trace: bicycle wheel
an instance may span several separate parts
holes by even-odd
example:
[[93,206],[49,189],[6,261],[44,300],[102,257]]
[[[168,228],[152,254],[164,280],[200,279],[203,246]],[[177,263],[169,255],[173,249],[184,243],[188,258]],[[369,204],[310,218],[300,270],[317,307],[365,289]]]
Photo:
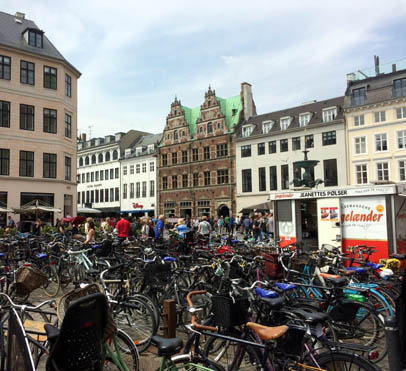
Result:
[[225,371],[226,369],[219,364],[214,363],[210,360],[206,360],[196,357],[192,358],[188,355],[184,354],[184,355],[175,356],[167,361],[166,367],[161,367],[156,370],[159,371],[207,371],[211,370],[216,371]]
[[333,351],[335,352],[324,353],[316,357],[316,361],[319,368],[329,371],[339,371],[344,370],[348,371],[355,370],[359,371],[363,370],[370,371],[377,371],[381,369],[373,364],[363,357],[359,355],[345,352]]
[[[129,371],[135,371],[139,370],[139,356],[138,351],[135,345],[131,339],[128,334],[118,328],[117,334],[113,337],[115,338],[108,341],[110,348],[114,352],[116,357],[121,359],[125,364]],[[113,358],[107,355],[104,364],[103,370],[121,370],[120,366],[115,363]]]
[[54,266],[50,265],[47,265],[42,268],[43,272],[47,275],[48,279],[44,284],[42,288],[45,294],[50,297],[54,297],[58,294],[60,287],[60,278]]
[[160,320],[160,310],[158,306],[154,300],[149,296],[145,294],[134,294],[130,297],[126,299],[130,302],[131,302],[132,298],[139,299],[147,303],[153,312],[154,314],[156,327],[155,332],[157,331],[159,326]]

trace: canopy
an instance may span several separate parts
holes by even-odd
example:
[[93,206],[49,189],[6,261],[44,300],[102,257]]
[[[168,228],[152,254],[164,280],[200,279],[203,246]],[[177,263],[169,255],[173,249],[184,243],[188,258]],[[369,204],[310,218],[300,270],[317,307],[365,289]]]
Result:
[[62,221],[65,222],[73,224],[82,224],[83,222],[86,218],[83,216],[75,216],[77,217],[63,218],[62,217]]
[[245,211],[243,210],[269,210],[273,209],[272,204],[269,200],[268,202],[266,202],[254,205],[248,207],[244,207],[241,211],[238,211],[241,213]]
[[101,211],[96,209],[83,207],[84,208],[77,208],[77,213],[80,214],[99,214],[103,213]]
[[13,210],[6,208],[0,206],[0,213],[14,212],[13,211]]
[[61,210],[52,206],[51,206],[43,201],[39,200],[33,200],[17,209],[12,208],[14,212],[19,214],[32,213],[37,213],[38,211],[55,212],[61,212]]

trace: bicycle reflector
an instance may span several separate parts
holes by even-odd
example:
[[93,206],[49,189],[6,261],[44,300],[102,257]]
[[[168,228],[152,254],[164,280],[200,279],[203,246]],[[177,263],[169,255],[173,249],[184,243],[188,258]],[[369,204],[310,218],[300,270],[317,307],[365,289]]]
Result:
[[368,353],[368,359],[371,361],[373,361],[379,358],[379,352],[377,350],[373,350]]

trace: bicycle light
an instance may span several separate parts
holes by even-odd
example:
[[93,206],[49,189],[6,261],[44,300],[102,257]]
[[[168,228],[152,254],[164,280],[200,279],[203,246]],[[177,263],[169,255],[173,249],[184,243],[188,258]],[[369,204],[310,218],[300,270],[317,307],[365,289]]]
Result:
[[371,361],[373,361],[379,358],[379,352],[377,350],[373,350],[368,353],[368,359]]

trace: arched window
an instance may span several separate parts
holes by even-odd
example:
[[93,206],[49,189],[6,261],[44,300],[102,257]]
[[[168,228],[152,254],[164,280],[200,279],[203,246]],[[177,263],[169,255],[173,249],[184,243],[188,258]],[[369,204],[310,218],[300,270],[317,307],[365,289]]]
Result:
[[105,160],[106,162],[110,161],[110,152],[106,152],[105,156]]
[[98,156],[98,162],[101,163],[103,162],[103,155],[101,152]]
[[85,161],[85,165],[89,165],[89,156],[86,156]]
[[91,164],[96,164],[96,155],[93,154],[91,158]]
[[117,160],[118,158],[118,154],[117,150],[114,150],[113,153],[113,160]]
[[199,131],[201,134],[203,132],[203,128],[204,127],[200,126]]
[[174,140],[178,140],[178,132],[176,129],[174,132]]
[[207,131],[208,133],[212,133],[213,131],[213,126],[211,122],[210,121],[207,125]]
[[79,167],[83,166],[83,159],[84,158],[80,157],[79,162]]

